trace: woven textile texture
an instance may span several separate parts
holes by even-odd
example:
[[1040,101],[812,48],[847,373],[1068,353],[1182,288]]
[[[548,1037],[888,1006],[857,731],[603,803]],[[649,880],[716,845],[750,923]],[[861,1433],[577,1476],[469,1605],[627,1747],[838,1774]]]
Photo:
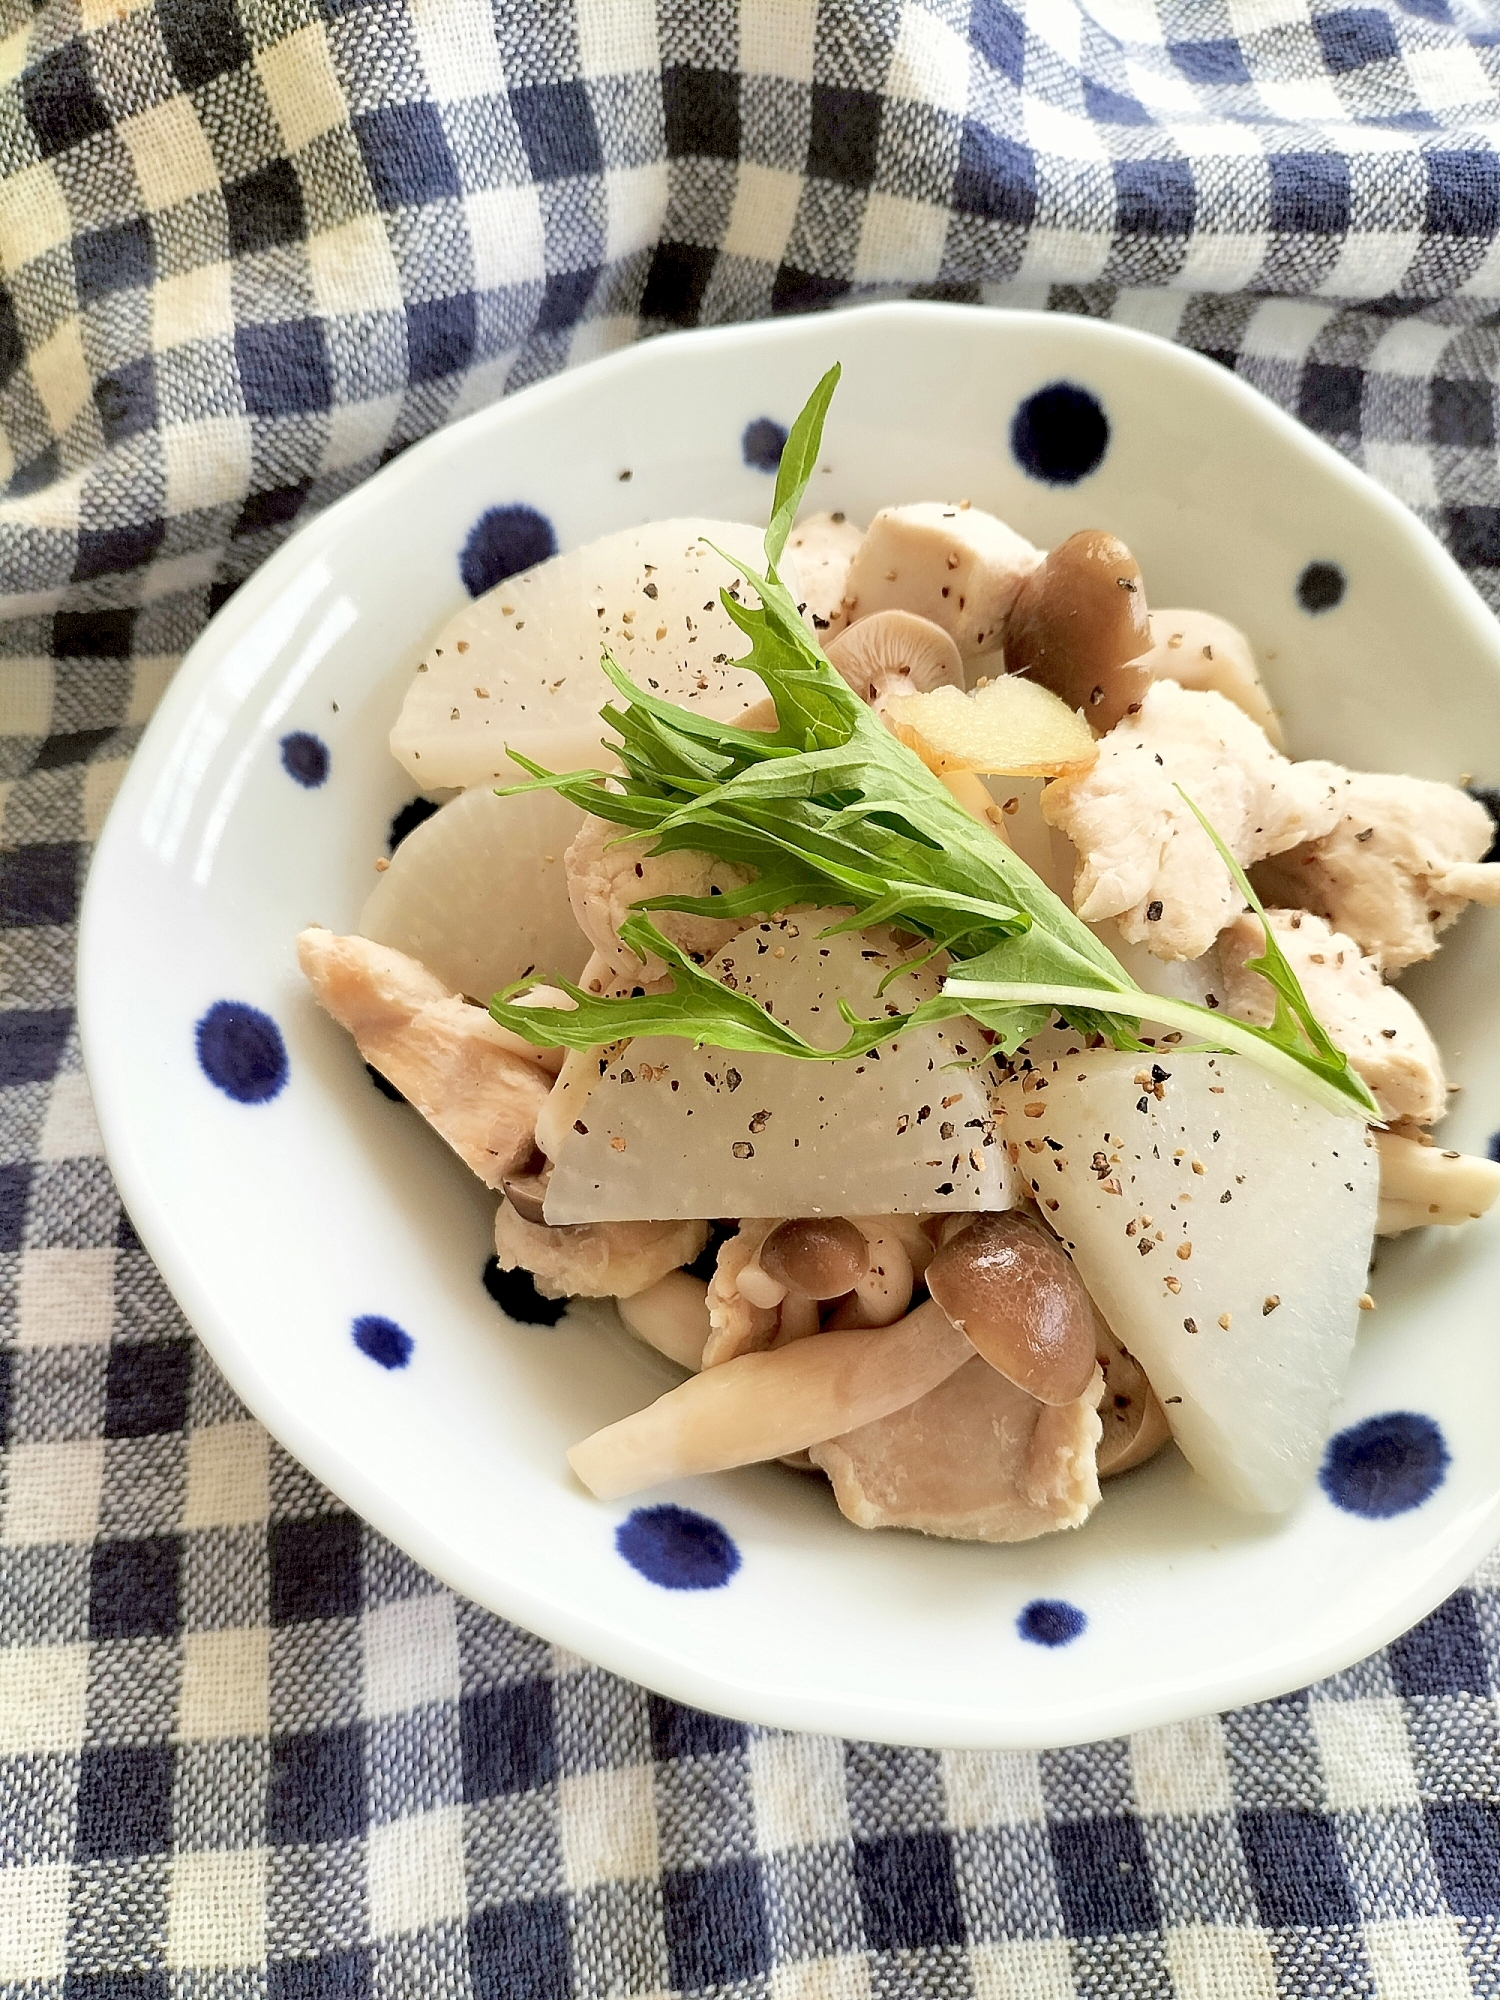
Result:
[[547,372],[659,329],[810,308],[886,290],[1109,316],[1200,348],[1298,414],[1423,514],[1499,608],[1500,6],[1449,0],[367,0],[0,0],[0,1606],[0,1996],[23,2000],[651,2000],[730,1991],[746,2000],[1166,2000],[1443,2000],[1500,1993],[1500,1566],[1378,1657],[1287,1700],[1120,1741],[1042,1755],[927,1754],[748,1729],[646,1695],[457,1600],[337,1506],[240,1409],[168,1297],[111,1187],[81,1072],[72,1015],[73,924],[83,868],[131,749],[182,652],[214,609],[297,523],[432,428]]

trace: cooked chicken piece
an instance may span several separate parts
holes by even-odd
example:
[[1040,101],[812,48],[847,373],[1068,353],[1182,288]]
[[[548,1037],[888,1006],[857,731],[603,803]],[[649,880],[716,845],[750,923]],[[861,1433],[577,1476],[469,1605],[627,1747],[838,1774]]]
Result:
[[666,1274],[692,1262],[702,1251],[709,1235],[707,1222],[616,1222],[555,1226],[527,1221],[506,1200],[497,1212],[495,1230],[496,1255],[501,1268],[528,1270],[543,1297],[611,1297],[627,1299],[657,1283]]
[[1149,686],[1137,716],[1127,716],[1100,741],[1098,761],[1082,776],[1058,779],[1043,792],[1043,815],[1070,838],[1082,857],[1074,885],[1074,908],[1089,923],[1113,916],[1127,942],[1144,944],[1161,960],[1199,958],[1244,904],[1229,874],[1177,786],[1200,808],[1242,866],[1329,831],[1340,813],[1340,768],[1317,760],[1293,764],[1272,749],[1263,732],[1221,694],[1187,690],[1166,679]]
[[[551,1078],[556,1078],[562,1068],[567,1052],[562,1045],[536,1045],[494,1023],[498,1032],[499,1044],[537,1065]],[[556,1008],[565,1011],[575,1011],[576,1004],[562,989],[543,984],[534,987],[516,997],[514,1004],[526,1008]]]
[[[1271,931],[1299,980],[1313,1012],[1371,1090],[1385,1118],[1424,1126],[1437,1121],[1447,1110],[1447,1089],[1440,1053],[1420,1016],[1403,994],[1383,982],[1376,961],[1363,955],[1352,939],[1330,929],[1323,919],[1307,911],[1275,909],[1266,912]],[[1252,912],[1243,912],[1221,935],[1219,948],[1224,974],[1225,1005],[1231,1014],[1259,1026],[1270,1026],[1275,1014],[1275,995],[1269,983],[1246,963],[1261,954],[1265,938],[1261,922]]]
[[972,1347],[930,1300],[892,1326],[869,1331],[824,1332],[769,1352],[743,1354],[690,1378],[646,1408],[604,1428],[573,1448],[567,1456],[579,1478],[601,1498],[614,1498],[683,1475],[731,1468],[796,1452],[834,1434],[873,1422],[925,1394],[972,1356]]
[[1360,945],[1388,977],[1436,952],[1438,934],[1452,923],[1470,900],[1500,905],[1500,864],[1480,865],[1496,831],[1484,806],[1456,787],[1414,777],[1379,773],[1340,772],[1339,812],[1331,827],[1320,835],[1313,832],[1257,869],[1252,878],[1263,900],[1313,911]]
[[991,514],[961,505],[928,502],[883,509],[874,517],[849,569],[844,603],[850,622],[880,610],[897,609],[919,614],[948,630],[966,660],[998,650],[1006,617],[1022,581],[1044,561],[1043,553]]
[[488,1187],[496,1187],[530,1157],[537,1119],[552,1081],[533,1055],[518,1053],[517,1039],[496,1025],[485,1011],[453,995],[415,959],[357,936],[342,936],[311,927],[298,936],[298,961],[320,1005],[353,1035],[362,1057],[391,1082]]
[[[656,979],[666,968],[654,954],[644,963],[619,940],[618,929],[636,902],[663,894],[699,897],[735,890],[752,880],[753,871],[690,849],[651,856],[652,836],[633,836],[615,823],[590,814],[568,848],[566,858],[569,897],[576,920],[597,953],[619,978]],[[678,912],[659,911],[652,914],[656,927],[685,951],[696,956],[711,956],[743,927],[739,922],[696,917]]]
[[1171,678],[1187,689],[1218,691],[1261,727],[1275,748],[1285,749],[1281,723],[1261,679],[1249,641],[1241,630],[1210,612],[1194,609],[1152,609],[1149,615],[1151,646],[1139,658],[1155,679]]
[[904,1527],[947,1538],[1012,1543],[1082,1523],[1100,1498],[1095,1459],[1102,1429],[1097,1407],[1103,1383],[1097,1367],[1083,1396],[1065,1406],[1049,1407],[1035,1400],[976,1357],[918,1400],[888,1416],[811,1447],[809,1457],[829,1475],[840,1510],[861,1528]]
[[425,1007],[452,998],[450,989],[414,957],[355,935],[341,936],[321,926],[309,926],[297,937],[298,964],[314,990],[317,1002],[362,1044],[365,1038],[377,1039],[400,1029]]
[[1500,1165],[1493,1160],[1446,1150],[1405,1132],[1387,1131],[1375,1134],[1380,1163],[1380,1195],[1376,1229],[1379,1236],[1393,1236],[1412,1228],[1430,1225],[1456,1226],[1485,1214],[1500,1195]]
[[[843,602],[850,566],[865,532],[840,513],[823,512],[807,517],[793,528],[786,546],[795,572],[797,601],[806,621],[820,641],[825,641],[844,628],[847,616]],[[748,726],[741,717],[740,726]]]

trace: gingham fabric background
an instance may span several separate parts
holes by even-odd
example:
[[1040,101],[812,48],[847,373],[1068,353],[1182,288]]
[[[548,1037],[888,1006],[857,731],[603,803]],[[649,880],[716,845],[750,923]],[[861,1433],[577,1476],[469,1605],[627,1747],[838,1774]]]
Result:
[[434,426],[556,368],[658,328],[820,306],[883,289],[1111,316],[1201,348],[1293,409],[1423,513],[1500,607],[1495,388],[1500,349],[1500,9],[1471,0],[1341,6],[1259,0],[241,0],[0,0],[0,1024],[0,1995],[19,2000],[585,2000],[730,1991],[749,2000],[1016,2000],[1500,1995],[1500,1567],[1383,1655],[1306,1693],[1219,1718],[1053,1755],[936,1755],[749,1730],[649,1697],[456,1600],[335,1505],[236,1406],[132,1234],[101,1158],[71,1021],[73,920],[88,849],[153,702],[208,614],[297,522]]

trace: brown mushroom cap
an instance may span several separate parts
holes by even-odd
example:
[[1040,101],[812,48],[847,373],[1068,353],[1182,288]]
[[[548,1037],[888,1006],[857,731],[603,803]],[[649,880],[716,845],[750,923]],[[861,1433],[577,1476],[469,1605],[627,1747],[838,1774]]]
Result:
[[534,1151],[524,1172],[505,1178],[501,1188],[509,1204],[523,1220],[535,1224],[545,1223],[543,1206],[551,1173],[551,1166],[544,1156]]
[[780,1224],[763,1243],[757,1261],[770,1278],[811,1299],[837,1298],[853,1289],[869,1268],[869,1248],[864,1234],[845,1218],[839,1217],[794,1218]]
[[1098,734],[1107,731],[1141,700],[1153,676],[1139,656],[1151,646],[1147,603],[1139,568],[1125,543],[1101,530],[1083,530],[1053,549],[1040,567],[1023,580],[1012,603],[1005,630],[1004,647],[1006,671],[1025,674],[1081,711]]
[[1095,1366],[1094,1314],[1091,1300],[1066,1253],[1040,1222],[1020,1210],[981,1215],[940,1249],[925,1273],[929,1294],[997,1372],[1040,1401],[1056,1407],[1076,1400],[1087,1388]]
[[1126,1471],[1146,1462],[1169,1441],[1171,1433],[1166,1414],[1138,1361],[1123,1347],[1096,1312],[1096,1353],[1104,1378],[1104,1392],[1098,1407],[1103,1429],[1096,1460],[1098,1476],[1103,1479]]
[[888,694],[926,692],[940,685],[965,686],[961,655],[952,637],[932,620],[902,609],[876,611],[846,627],[824,648],[830,662],[854,691],[872,705],[878,705]]

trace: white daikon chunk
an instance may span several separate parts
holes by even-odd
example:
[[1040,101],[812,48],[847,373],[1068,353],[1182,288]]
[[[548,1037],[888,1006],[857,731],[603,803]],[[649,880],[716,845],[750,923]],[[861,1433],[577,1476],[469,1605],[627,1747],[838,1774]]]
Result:
[[[730,564],[706,545],[710,541],[758,568],[764,562],[760,530],[742,523],[693,518],[653,523],[616,533],[511,577],[457,614],[427,648],[391,735],[391,751],[428,790],[525,777],[506,755],[507,744],[551,769],[579,769],[605,763],[599,710],[616,695],[600,669],[600,650],[607,645],[622,668],[647,690],[720,719],[734,719],[766,693],[762,681],[730,664],[748,651],[748,642],[723,609],[718,592],[738,579]],[[756,601],[749,585],[740,583],[747,604]]]
[[576,979],[591,952],[570,907],[564,864],[566,848],[584,819],[583,812],[551,791],[500,798],[490,785],[481,785],[448,802],[403,840],[360,911],[359,933],[418,959],[453,989],[484,1003],[501,987],[529,976]]
[[[972,1024],[959,1021],[904,1034],[866,1057],[828,1064],[773,1055],[730,1053],[665,1037],[638,1038],[613,1057],[560,1143],[546,1200],[548,1222],[649,1218],[908,1214],[1010,1207],[1015,1179],[996,1139],[988,1095],[993,1066],[961,1067],[984,1046]],[[848,1036],[837,1004],[842,996],[862,1018],[873,1018],[889,1003],[902,1012],[938,991],[942,974],[933,964],[900,975],[882,997],[875,992],[894,960],[889,932],[818,935],[837,914],[810,912],[755,924],[726,945],[709,966],[819,1046],[838,1047]]]
[[1242,1057],[1185,1055],[1166,1048],[1141,1055],[1096,1050],[1048,1061],[1000,1090],[1003,1140],[1118,1339],[1142,1364],[1186,1457],[1223,1498],[1250,1511],[1282,1511],[1298,1500],[1319,1458],[1352,1351],[1373,1240],[1379,1160],[1358,1117],[1339,1115],[1294,1094]]

